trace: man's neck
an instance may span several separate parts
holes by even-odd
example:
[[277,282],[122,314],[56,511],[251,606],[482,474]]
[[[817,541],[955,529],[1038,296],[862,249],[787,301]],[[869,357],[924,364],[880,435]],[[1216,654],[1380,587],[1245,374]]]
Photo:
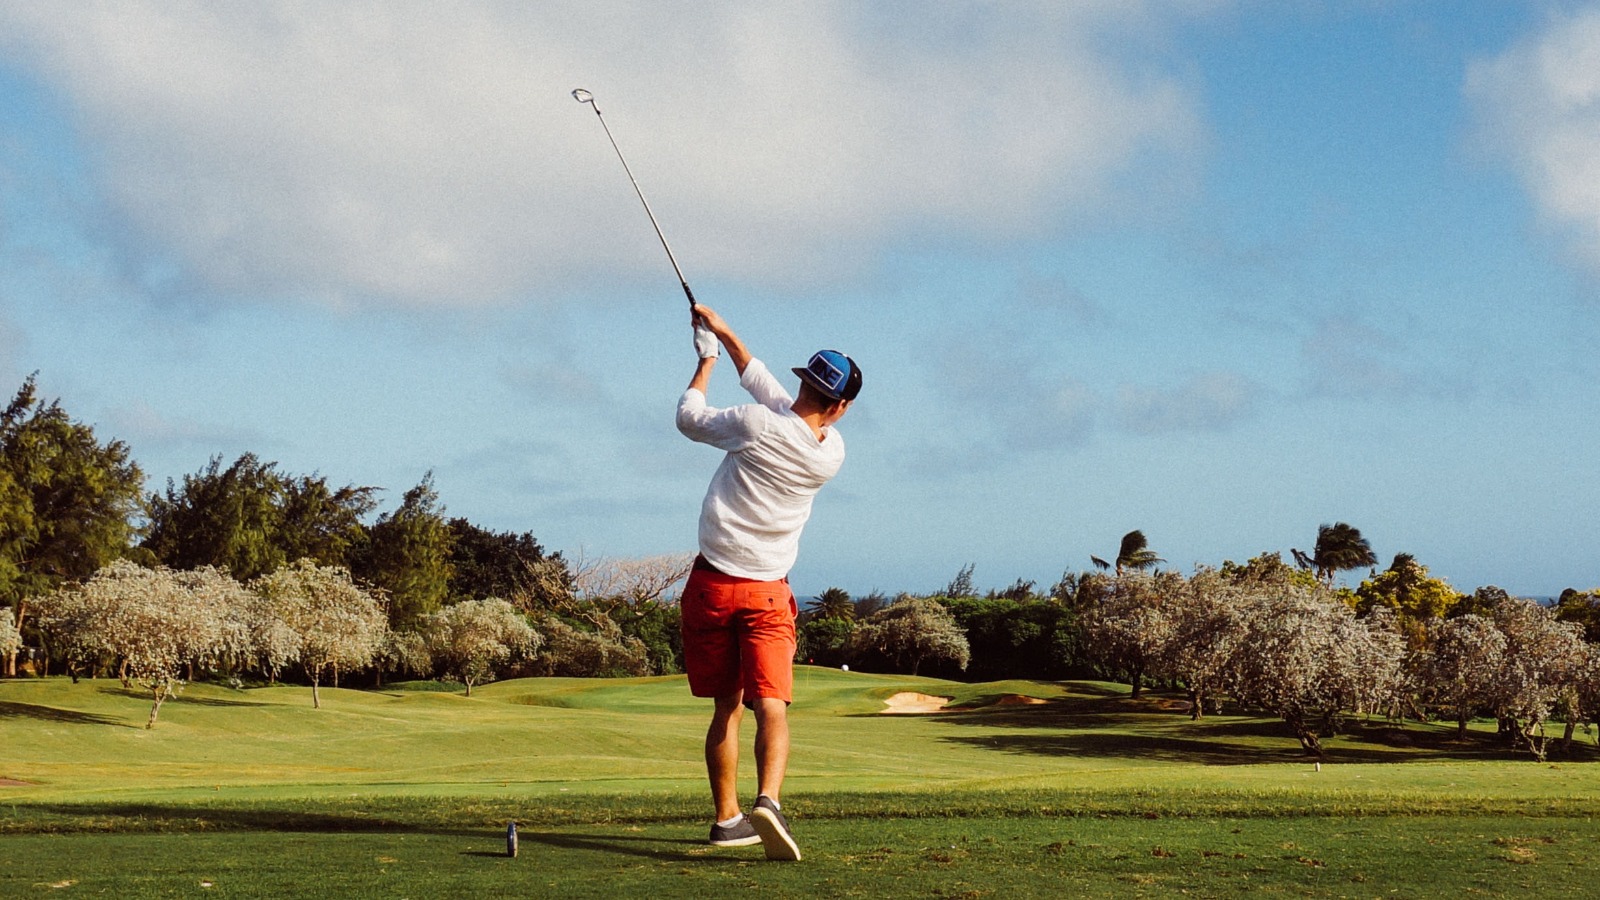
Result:
[[828,423],[828,410],[802,401],[797,401],[790,409],[809,426],[819,442],[825,438],[825,428]]

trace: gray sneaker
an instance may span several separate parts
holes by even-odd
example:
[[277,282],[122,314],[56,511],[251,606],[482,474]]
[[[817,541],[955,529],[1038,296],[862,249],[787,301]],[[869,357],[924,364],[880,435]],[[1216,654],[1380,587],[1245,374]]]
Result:
[[749,816],[742,816],[738,822],[731,826],[723,826],[719,824],[713,824],[708,843],[713,846],[723,847],[746,846],[760,842],[761,838],[752,825]]
[[762,794],[757,800],[749,819],[763,844],[767,859],[772,860],[797,861],[801,860],[801,852],[789,829],[786,819],[771,799]]

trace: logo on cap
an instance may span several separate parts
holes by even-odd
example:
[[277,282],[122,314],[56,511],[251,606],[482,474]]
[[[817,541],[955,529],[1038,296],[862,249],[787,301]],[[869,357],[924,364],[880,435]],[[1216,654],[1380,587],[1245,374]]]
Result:
[[834,350],[821,350],[814,354],[805,368],[797,367],[791,370],[803,381],[831,399],[838,400],[853,400],[860,391],[862,380],[861,372],[849,356]]

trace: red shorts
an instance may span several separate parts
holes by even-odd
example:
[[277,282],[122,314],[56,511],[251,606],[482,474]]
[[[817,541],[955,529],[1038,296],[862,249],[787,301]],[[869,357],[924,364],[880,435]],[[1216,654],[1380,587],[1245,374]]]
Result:
[[793,660],[796,649],[797,604],[787,581],[754,581],[696,567],[691,573],[680,606],[685,665],[692,694],[698,697],[726,697],[742,691],[744,701],[770,697],[792,702]]

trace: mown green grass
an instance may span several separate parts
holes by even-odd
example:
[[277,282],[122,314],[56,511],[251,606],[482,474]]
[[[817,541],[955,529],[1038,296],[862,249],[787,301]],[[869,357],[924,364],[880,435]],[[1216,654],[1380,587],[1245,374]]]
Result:
[[[1595,849],[1600,779],[1590,735],[1574,757],[1543,764],[1497,749],[1486,732],[1458,742],[1451,727],[1369,721],[1330,741],[1319,771],[1277,721],[1233,714],[1192,723],[1160,695],[1132,702],[1125,686],[1092,682],[967,684],[801,668],[792,718],[795,746],[785,798],[809,856],[798,868],[761,865],[759,852],[709,851],[702,845],[708,808],[700,750],[708,705],[689,696],[681,678],[517,681],[475,688],[473,696],[401,687],[383,691],[323,690],[323,709],[312,709],[308,689],[190,687],[145,731],[148,702],[114,682],[0,681],[0,778],[28,783],[0,788],[0,896],[60,883],[127,896],[193,892],[203,880],[224,896],[433,896],[513,892],[605,897],[636,890],[677,897],[754,883],[798,895],[1038,895],[1077,891],[1092,894],[1280,892],[1362,896],[1456,891],[1510,894],[1524,882],[1569,878],[1568,867]],[[932,716],[883,716],[883,700],[902,689],[949,696],[965,710]],[[503,859],[503,827],[510,818],[524,825],[524,856]],[[991,705],[1010,693],[1048,700],[1040,705]]]
[[21,835],[0,840],[0,895],[87,894],[115,896],[330,897],[546,896],[551,897],[703,897],[748,890],[784,897],[920,897],[1242,896],[1385,897],[1554,895],[1591,897],[1591,860],[1600,849],[1598,831],[1583,821],[1496,816],[1429,819],[1318,817],[1291,819],[892,819],[867,822],[826,820],[796,826],[808,857],[799,864],[767,864],[758,848],[708,849],[700,825],[668,824],[551,827],[524,830],[519,857],[506,858],[499,835],[486,830],[358,833],[257,832],[75,836]]

